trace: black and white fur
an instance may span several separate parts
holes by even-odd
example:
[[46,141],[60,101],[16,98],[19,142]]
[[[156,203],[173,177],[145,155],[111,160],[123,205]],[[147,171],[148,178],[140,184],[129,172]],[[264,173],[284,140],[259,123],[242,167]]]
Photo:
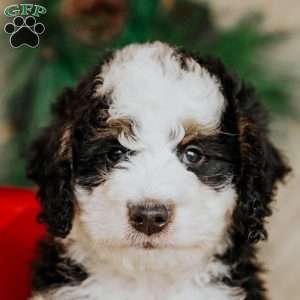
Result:
[[[253,89],[236,81],[219,61],[190,54],[162,43],[133,44],[111,54],[75,87],[64,92],[55,105],[53,122],[31,146],[28,174],[39,186],[38,195],[42,206],[41,221],[47,225],[49,238],[41,244],[41,255],[35,265],[32,300],[105,300],[170,299],[259,300],[266,299],[264,284],[259,276],[261,268],[256,259],[256,242],[266,238],[265,218],[271,214],[271,204],[277,181],[282,180],[289,169],[279,153],[269,141],[264,110],[257,101]],[[135,230],[128,222],[128,204],[152,202],[173,206],[174,216],[165,231],[148,236]],[[194,164],[187,159],[188,149],[195,149],[201,159]]]

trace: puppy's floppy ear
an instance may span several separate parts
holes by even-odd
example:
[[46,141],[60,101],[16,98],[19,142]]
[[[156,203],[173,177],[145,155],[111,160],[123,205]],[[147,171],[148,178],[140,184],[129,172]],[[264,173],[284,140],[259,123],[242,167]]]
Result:
[[39,217],[40,221],[46,224],[50,233],[56,236],[65,237],[71,229],[74,212],[73,176],[72,175],[72,130],[69,125],[70,111],[70,103],[72,95],[72,90],[66,90],[57,103],[56,107],[54,108],[55,118],[52,125],[45,129],[42,133],[32,144],[28,150],[29,162],[27,168],[28,177],[35,181],[39,187],[38,195],[42,207],[42,211]]
[[264,225],[264,218],[272,214],[270,204],[273,198],[277,182],[283,180],[285,176],[290,170],[278,150],[273,146],[268,137],[267,120],[267,116],[263,108],[256,99],[254,89],[242,86],[236,96],[237,116],[239,128],[240,156],[241,165],[240,174],[240,179],[238,180],[239,196],[239,201],[235,216],[239,224],[240,234],[248,238],[249,243],[254,243],[266,238],[267,234]]

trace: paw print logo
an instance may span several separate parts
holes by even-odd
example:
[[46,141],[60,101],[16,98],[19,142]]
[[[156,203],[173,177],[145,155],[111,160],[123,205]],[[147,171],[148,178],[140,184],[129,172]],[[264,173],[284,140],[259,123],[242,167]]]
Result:
[[8,34],[10,34],[10,43],[13,48],[17,48],[25,45],[29,47],[34,48],[38,47],[40,40],[40,36],[45,30],[45,26],[41,23],[37,23],[35,18],[32,16],[28,16],[24,19],[22,16],[18,16],[13,19],[13,22],[5,24],[4,31]]

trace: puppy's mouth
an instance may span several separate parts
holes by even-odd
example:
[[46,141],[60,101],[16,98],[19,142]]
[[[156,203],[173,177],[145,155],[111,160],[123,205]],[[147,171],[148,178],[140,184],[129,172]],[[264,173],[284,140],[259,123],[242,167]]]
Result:
[[151,241],[145,241],[137,243],[134,242],[130,244],[130,246],[131,248],[147,250],[151,250],[161,248],[160,246],[155,243]]
[[146,236],[142,234],[138,234],[134,233],[131,232],[128,236],[127,238],[129,243],[129,247],[131,248],[147,250],[160,249],[165,247],[166,245],[166,241],[164,237],[160,235]]
[[148,250],[155,249],[156,248],[153,243],[152,243],[148,241],[143,243],[143,248]]
[[161,242],[156,240],[150,239],[141,240],[137,242],[138,241],[133,241],[130,243],[130,247],[137,249],[147,250],[151,250],[167,248],[171,247],[170,245],[166,245],[162,240]]
[[147,250],[151,250],[160,248],[163,246],[162,243],[163,241],[158,240],[156,236],[156,238],[150,237],[146,237],[138,235],[130,235],[128,238],[129,245],[127,245],[131,248]]

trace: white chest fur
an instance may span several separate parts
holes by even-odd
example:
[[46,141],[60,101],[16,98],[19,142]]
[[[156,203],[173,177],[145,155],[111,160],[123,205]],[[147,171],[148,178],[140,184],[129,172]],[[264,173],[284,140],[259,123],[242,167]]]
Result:
[[143,299],[148,300],[198,300],[244,300],[244,295],[235,289],[231,289],[223,285],[210,282],[204,282],[197,275],[184,279],[183,277],[176,280],[166,277],[161,277],[143,276],[138,279],[128,279],[121,278],[116,275],[114,278],[112,273],[111,275],[100,279],[95,276],[91,276],[80,285],[72,287],[62,287],[58,289],[41,296],[36,296],[31,300],[139,300]]

